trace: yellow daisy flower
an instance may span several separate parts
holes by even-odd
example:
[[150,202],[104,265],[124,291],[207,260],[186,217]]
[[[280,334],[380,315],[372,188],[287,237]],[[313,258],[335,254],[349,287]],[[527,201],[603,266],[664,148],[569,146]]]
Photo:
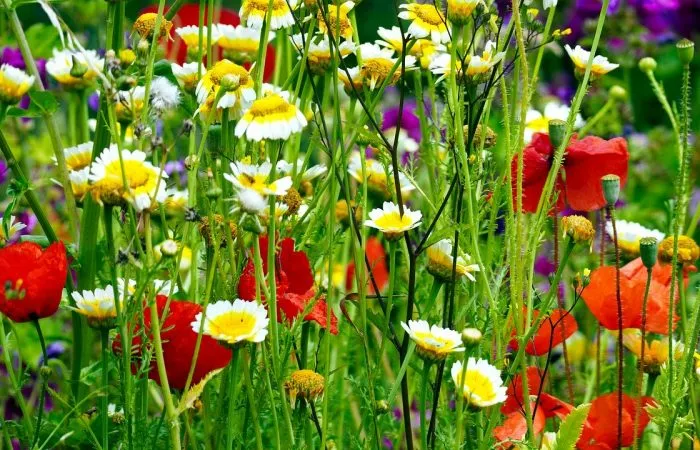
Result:
[[445,18],[435,5],[431,3],[425,4],[412,3],[410,4],[401,4],[400,8],[406,10],[400,12],[398,16],[399,18],[412,21],[408,29],[408,35],[413,38],[425,38],[430,37],[433,42],[438,43],[446,43],[450,42],[450,35],[447,27]]
[[[383,84],[386,79],[389,85],[395,84],[400,78],[402,74],[400,64],[392,74],[392,69],[399,59],[394,56],[394,51],[390,49],[380,47],[376,44],[366,43],[360,46],[362,58],[362,65],[359,72],[372,91],[379,85]],[[408,55],[405,58],[405,64],[406,70],[413,69],[416,61],[415,57]]]
[[211,106],[222,86],[222,82],[232,84],[227,87],[228,91],[222,96],[217,105],[217,109],[232,108],[237,114],[243,109],[248,107],[255,98],[254,81],[249,72],[243,67],[226,59],[219,61],[208,71],[207,71],[198,84],[196,90],[196,95],[200,105],[208,104]]
[[230,164],[231,174],[224,174],[224,178],[231,182],[237,189],[242,190],[250,189],[261,195],[269,195],[284,196],[292,185],[292,181],[291,177],[287,176],[274,180],[270,179],[272,165],[268,160],[259,165],[250,164],[243,162],[234,162]]
[[104,289],[86,290],[81,292],[75,291],[70,294],[77,305],[73,309],[80,314],[86,317],[88,324],[95,328],[113,328],[116,324],[117,310],[114,295],[114,290],[112,286],[108,285]]
[[[268,331],[269,320],[265,306],[252,302],[237,299],[233,302],[221,300],[207,306],[204,312],[198,313],[191,325],[194,332],[199,333],[201,329],[204,334],[231,346],[248,342],[257,343],[264,341]],[[202,315],[204,315],[204,323],[202,324]]]
[[[144,13],[137,18],[133,26],[133,31],[139,34],[141,38],[146,39],[152,38],[155,31],[155,28],[158,15],[157,13]],[[159,40],[169,35],[173,25],[173,23],[161,16],[159,28]]]
[[504,402],[507,397],[506,392],[507,388],[503,384],[500,371],[486,360],[470,357],[467,362],[466,368],[462,366],[462,361],[457,361],[452,365],[451,374],[456,387],[458,390],[462,389],[462,395],[469,406],[477,408],[483,408]]
[[[442,280],[447,280],[451,279],[453,270],[453,243],[448,239],[443,239],[432,245],[426,251],[428,259],[428,264],[427,268],[429,273]],[[471,259],[469,255],[461,255],[458,251],[457,261],[455,266],[456,270],[456,277],[466,276],[470,281],[476,281],[473,272],[479,272],[480,268],[478,264],[467,264],[467,261]]]
[[354,8],[355,3],[351,1],[347,1],[338,6],[330,4],[327,7],[325,19],[320,8],[317,14],[318,25],[321,33],[328,34],[330,29],[331,34],[334,35],[338,30],[340,36],[347,40],[351,40],[353,36],[353,28],[350,20],[347,14]]
[[64,148],[64,155],[67,167],[70,171],[77,171],[89,166],[92,160],[92,154],[93,144],[92,140],[87,142],[83,143],[76,146]]
[[35,81],[34,77],[27,74],[23,71],[7,64],[0,65],[0,102],[9,105],[13,105],[19,102],[22,98],[29,90]]
[[[183,40],[187,48],[188,56],[193,59],[197,57],[199,52],[200,44],[199,38],[200,30],[198,26],[191,25],[175,29],[175,33]],[[209,31],[207,26],[203,26],[201,31],[202,33],[202,54],[205,55],[208,47],[208,37]],[[211,32],[212,45],[216,45],[221,36],[217,25],[215,23],[212,27]]]
[[[459,59],[455,62],[455,66],[458,80],[463,81],[465,72],[468,77],[478,77],[486,74],[505,57],[505,52],[500,52],[494,53],[496,50],[496,44],[492,41],[488,41],[481,55],[468,55],[465,59],[467,66],[466,71],[462,68],[462,63]],[[451,72],[451,55],[447,53],[442,53],[434,58],[430,65],[430,70],[435,74],[440,75],[437,81],[440,81],[448,76]]]
[[190,92],[194,91],[200,79],[203,72],[206,68],[204,64],[200,64],[197,62],[188,62],[190,63],[185,63],[181,66],[176,63],[172,63],[171,66],[172,72],[180,87],[184,90]]
[[[46,62],[46,69],[50,76],[65,88],[82,89],[90,86],[104,69],[104,59],[99,57],[94,50],[80,51],[74,51],[67,49],[61,50],[53,49],[53,56]],[[71,74],[75,60],[86,71],[80,77],[76,77]]]
[[69,173],[69,180],[71,187],[73,193],[75,198],[81,200],[88,192],[90,188],[89,181],[90,167],[85,167],[79,170],[71,170]]
[[[655,229],[649,229],[637,223],[623,220],[616,220],[616,224],[618,243],[619,248],[625,253],[631,256],[639,256],[640,252],[640,242],[642,238],[651,237],[655,238],[657,242],[661,242],[665,239],[665,234]],[[612,222],[606,222],[606,232],[611,239],[613,239],[613,231]]]
[[258,142],[266,139],[281,140],[287,140],[293,134],[300,133],[308,123],[304,115],[295,104],[289,101],[290,95],[287,91],[269,89],[262,97],[254,101],[250,107],[244,113],[235,128],[235,136],[240,137],[245,135],[246,139]]
[[[257,56],[260,40],[261,30],[257,28],[251,28],[240,25],[236,26],[225,24],[219,24],[218,27],[221,36],[218,42],[218,46],[223,49],[225,57],[230,59],[237,63],[241,63],[254,61]],[[268,33],[268,43],[273,40],[275,36],[274,32]]]
[[[642,342],[640,329],[623,329],[623,345],[637,357],[641,358],[642,345],[644,345],[644,364],[646,372],[655,373],[659,374],[661,365],[665,364],[668,360],[669,350],[669,340],[668,336],[662,336],[649,342]],[[674,360],[679,360],[683,357],[684,347],[680,342],[672,341]]]
[[[446,47],[441,44],[437,44],[428,39],[416,39],[408,54],[418,58],[422,69],[428,69],[431,62],[435,54],[446,51]],[[403,50],[401,32],[399,27],[394,26],[390,29],[379,27],[377,33],[383,39],[374,41],[375,43],[386,48],[392,49],[400,54]]]
[[383,202],[383,208],[376,208],[369,212],[369,219],[364,222],[364,225],[382,231],[389,240],[400,238],[403,233],[417,227],[421,224],[422,215],[420,211],[413,211],[404,206],[402,216],[398,204],[390,202]]
[[449,20],[454,24],[463,25],[469,21],[473,12],[479,4],[484,4],[482,0],[447,0],[447,15]]
[[[269,3],[269,0],[243,0],[241,8],[239,12],[242,20],[248,27],[260,29],[263,27]],[[271,29],[275,30],[292,27],[295,23],[291,8],[294,9],[297,5],[297,0],[273,0],[272,11],[270,25]]]
[[[585,72],[588,63],[591,56],[591,53],[578,45],[573,49],[567,44],[565,48],[575,66],[577,72],[581,74]],[[617,68],[619,64],[610,63],[608,59],[601,55],[596,55],[593,59],[591,73],[593,77],[600,77]]]
[[430,361],[442,361],[451,353],[463,352],[465,349],[462,345],[462,339],[461,334],[456,331],[446,328],[442,328],[436,325],[430,326],[428,322],[424,320],[409,320],[407,324],[401,321],[401,325],[411,338],[416,344],[416,349],[419,356]]
[[[301,59],[305,48],[305,44],[308,44],[308,48],[307,59],[309,66],[314,74],[321,75],[325,73],[331,65],[332,60],[330,40],[327,36],[323,36],[320,40],[311,38],[311,42],[308,42],[309,37],[302,38],[302,34],[296,34],[290,37],[292,42],[299,53],[298,59]],[[334,49],[333,56],[339,53],[341,57],[345,57],[351,54],[355,51],[355,44],[351,41],[344,41],[338,45],[338,50]]]

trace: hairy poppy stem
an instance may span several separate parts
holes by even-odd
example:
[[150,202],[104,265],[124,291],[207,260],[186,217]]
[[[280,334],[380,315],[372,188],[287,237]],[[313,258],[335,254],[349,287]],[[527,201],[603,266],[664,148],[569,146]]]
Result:
[[608,218],[611,222],[613,231],[613,240],[615,255],[616,285],[616,292],[617,314],[618,321],[617,326],[618,331],[617,354],[617,378],[618,390],[617,395],[618,399],[617,410],[617,440],[618,448],[622,448],[622,423],[623,401],[623,373],[624,369],[623,362],[623,321],[621,295],[620,280],[620,251],[618,241],[617,228],[615,218],[615,210],[614,205],[606,208]]
[[44,367],[48,367],[48,356],[44,336],[38,319],[34,319],[32,322],[36,330],[41,346],[43,360],[40,368],[39,369],[39,376],[41,379],[41,391],[39,399],[39,404],[37,414],[37,420],[31,447],[29,448],[35,448],[39,439],[42,419],[45,405],[48,377],[50,373],[48,370],[44,372]]
[[[574,404],[574,391],[570,365],[568,356],[566,324],[564,320],[561,324],[562,348],[565,367],[565,373],[567,384],[567,391],[570,403]],[[553,226],[554,256],[553,254],[555,273],[559,268],[559,222],[558,211],[556,203],[554,207]],[[551,288],[555,289],[558,306],[563,309],[565,309],[565,302],[559,293],[559,285],[555,286],[551,286]]]
[[[647,276],[643,300],[642,310],[641,337],[641,346],[640,357],[638,363],[637,386],[638,395],[637,404],[634,421],[634,450],[638,448],[639,444],[637,436],[639,428],[639,422],[642,405],[642,401],[643,377],[645,366],[646,334],[647,310],[648,297],[652,278],[652,269],[647,267]],[[670,341],[668,345],[673,345]],[[622,330],[620,330],[620,334],[622,334]]]

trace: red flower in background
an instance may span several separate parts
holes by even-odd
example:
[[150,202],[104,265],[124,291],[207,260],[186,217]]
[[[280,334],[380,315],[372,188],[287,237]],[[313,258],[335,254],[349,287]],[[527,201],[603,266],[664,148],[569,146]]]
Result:
[[[314,305],[304,319],[314,321],[324,328],[329,328],[327,322],[327,312],[328,307],[323,296],[316,300],[316,293],[314,287],[314,279],[308,258],[304,252],[294,250],[294,240],[290,238],[285,238],[278,243],[277,261],[275,265],[276,295],[279,323],[283,320],[282,313],[291,322],[304,311],[309,302],[315,301]],[[255,301],[256,297],[255,282],[256,284],[254,261],[250,258],[239,280],[238,293],[239,298],[250,301]],[[268,267],[267,254],[268,240],[267,236],[260,236],[259,241],[263,266],[263,271],[267,274]],[[334,334],[338,334],[337,318],[331,309],[330,314],[330,331]]]
[[[589,309],[598,320],[603,327],[612,330],[618,330],[618,318],[616,304],[616,278],[615,267],[605,266],[592,271],[590,278],[590,283],[582,292],[582,296]],[[641,328],[643,299],[646,282],[647,274],[640,257],[621,268],[620,279],[620,284],[622,307],[622,322],[623,328]],[[670,306],[671,267],[657,263],[652,270],[652,278],[647,305],[647,315],[646,330],[653,333],[668,334],[668,317]],[[687,287],[688,280],[686,271],[684,275],[684,281]],[[679,319],[674,314],[674,324]],[[694,270],[693,266],[688,270]]]
[[[621,187],[626,184],[628,169],[628,153],[626,141],[622,138],[607,140],[591,135],[579,140],[574,136],[567,148],[562,167],[564,174],[557,178],[554,192],[558,194],[557,209],[561,210],[567,205],[577,211],[595,211],[606,205],[600,180],[605,174],[616,174],[621,178]],[[531,141],[523,151],[523,190],[522,211],[535,213],[551,166],[555,151],[547,134],[535,133]],[[516,156],[511,163],[512,179],[512,193],[514,204],[516,198],[518,161]]]
[[[578,325],[574,317],[564,309],[557,309],[553,311],[543,320],[535,334],[525,347],[525,352],[531,355],[540,356],[549,353],[550,349],[560,344],[574,334],[578,329]],[[514,337],[508,345],[516,351],[519,347],[518,340]],[[534,323],[541,312],[535,310],[532,315],[532,320]],[[512,330],[512,336],[516,336],[516,331]],[[527,312],[524,308],[523,315]]]
[[[375,237],[368,237],[366,244],[366,257],[369,262],[373,278],[380,292],[384,290],[388,284],[389,276],[385,250],[380,240]],[[346,274],[346,290],[352,289],[355,276],[355,265],[352,261],[348,266]],[[367,276],[367,292],[371,295],[376,295],[377,293],[369,276]]]
[[[581,435],[576,447],[583,450],[612,450],[617,448],[618,414],[618,395],[616,392],[603,395],[593,400]],[[649,397],[642,397],[638,431],[636,437],[634,433],[634,422],[638,400],[627,395],[623,394],[622,417],[622,447],[629,447],[641,436],[650,420],[650,415],[644,410],[645,406],[653,403],[653,399]]]
[[25,322],[51,316],[57,311],[61,298],[67,275],[68,265],[66,250],[62,242],[55,242],[44,250],[38,244],[30,242],[23,242],[10,245],[0,250],[0,311],[14,322]]
[[[198,334],[192,328],[191,323],[195,320],[195,316],[202,311],[202,306],[191,302],[171,300],[168,310],[168,314],[161,327],[161,333],[164,361],[170,387],[176,389],[184,389],[194,354]],[[230,361],[232,355],[231,351],[209,336],[203,334],[191,384],[196,384],[212,371],[226,366]],[[134,337],[132,341],[132,355],[140,358],[141,340],[140,327],[136,326],[134,330]],[[152,340],[151,327],[151,312],[150,307],[144,310],[144,323],[146,335]],[[161,383],[155,358],[150,363],[149,378]],[[158,295],[156,299],[158,315],[162,316],[167,300],[166,296]],[[119,335],[112,346],[115,353],[121,353],[121,341]]]
[[[167,44],[167,51],[168,59],[174,60],[180,64],[186,62],[187,52],[186,45],[174,31],[174,29],[190,25],[196,26],[199,25],[199,5],[195,4],[185,4],[180,8],[175,16],[172,20],[173,24],[173,31],[171,31],[171,39]],[[238,15],[235,11],[228,8],[220,8],[218,17],[214,14],[214,22],[236,26],[240,24],[240,19]],[[264,80],[269,81],[274,73],[275,63],[275,50],[272,45],[268,45],[265,61]],[[158,7],[154,5],[141,10],[141,13],[157,13]],[[205,7],[205,23],[208,15]],[[221,52],[219,52],[219,60],[221,57]],[[164,9],[167,13],[168,8]],[[250,64],[245,66],[249,68]]]

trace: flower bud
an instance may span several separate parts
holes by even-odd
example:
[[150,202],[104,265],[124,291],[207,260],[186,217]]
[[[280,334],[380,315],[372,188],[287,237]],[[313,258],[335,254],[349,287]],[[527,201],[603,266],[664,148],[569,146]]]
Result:
[[[677,254],[677,263],[684,266],[691,265],[700,257],[700,248],[694,240],[690,237],[682,235],[678,237]],[[674,249],[674,236],[669,236],[660,243],[658,251],[658,256],[659,260],[665,263],[670,263],[673,261]]]
[[40,369],[40,374],[43,379],[47,379],[53,374],[53,370],[47,365],[43,365]]
[[240,85],[240,76],[231,74],[228,74],[221,78],[220,84],[221,88],[228,92],[236,90]]
[[375,406],[375,411],[377,415],[384,414],[388,413],[390,410],[390,406],[388,402],[386,400],[382,399],[383,400],[377,400]]
[[615,85],[610,89],[609,94],[611,98],[618,101],[622,101],[626,100],[627,96],[627,92],[626,91],[623,87],[618,85]]
[[608,207],[614,207],[619,197],[620,189],[620,177],[614,174],[609,174],[605,175],[601,178],[602,187],[604,196]]
[[175,256],[178,252],[178,246],[177,242],[171,239],[167,239],[160,244],[160,251],[163,256],[170,257]]
[[567,125],[565,121],[555,119],[549,121],[549,136],[551,144],[555,148],[559,148],[563,143],[565,137]]
[[681,39],[676,45],[677,50],[679,58],[685,66],[689,65],[692,61],[694,57],[694,44],[692,40],[686,39]]
[[79,61],[74,54],[72,57],[72,66],[70,71],[70,75],[75,78],[81,78],[87,73],[88,69],[87,65]]
[[642,261],[644,265],[647,269],[651,270],[656,263],[657,259],[658,246],[658,242],[656,238],[652,237],[645,237],[640,240],[640,253]]
[[136,56],[135,52],[131,49],[126,48],[128,49],[123,49],[119,51],[119,58],[120,64],[124,67],[130,66],[135,60]]
[[582,216],[574,215],[563,217],[561,222],[564,235],[570,237],[575,244],[589,245],[595,235],[595,230],[590,220]]
[[150,42],[146,39],[140,39],[136,47],[136,52],[139,58],[140,58],[145,61],[147,59],[149,51],[150,51]]
[[645,72],[646,73],[652,73],[656,70],[657,66],[657,63],[655,59],[651,57],[644,57],[639,61],[638,65],[641,71]]
[[463,329],[461,334],[462,340],[465,346],[473,346],[478,344],[482,340],[482,335],[481,331],[476,328],[470,328],[472,327]]
[[320,374],[308,369],[303,369],[292,372],[289,379],[283,384],[289,396],[292,406],[294,406],[297,398],[302,398],[309,402],[313,402],[323,396],[325,384],[325,378]]

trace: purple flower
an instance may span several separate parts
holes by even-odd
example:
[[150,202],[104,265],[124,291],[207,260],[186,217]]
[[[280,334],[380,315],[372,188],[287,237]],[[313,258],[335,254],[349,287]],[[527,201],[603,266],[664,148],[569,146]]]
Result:
[[7,180],[8,172],[8,168],[5,162],[4,161],[0,161],[0,184],[2,184]]
[[27,69],[20,50],[17,48],[9,47],[5,47],[2,51],[0,58],[0,64],[7,64],[14,67],[23,70]]
[[187,176],[188,172],[183,160],[177,160],[173,161],[170,161],[165,164],[164,170],[166,174],[170,177],[175,177],[179,181],[179,185],[183,188],[187,186]]
[[537,257],[534,264],[534,269],[535,273],[542,276],[547,277],[555,272],[555,265],[548,255],[549,252],[541,252]]

